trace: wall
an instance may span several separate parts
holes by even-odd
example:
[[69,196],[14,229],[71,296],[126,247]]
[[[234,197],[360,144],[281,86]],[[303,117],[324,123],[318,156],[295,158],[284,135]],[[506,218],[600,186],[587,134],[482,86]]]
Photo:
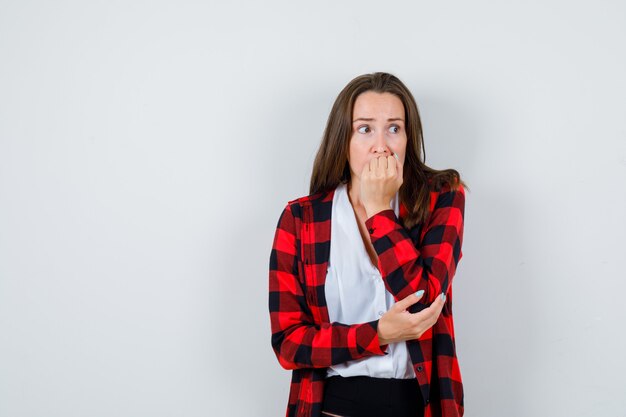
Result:
[[288,200],[307,194],[311,166],[332,102],[345,83],[364,72],[389,71],[401,78],[415,94],[422,115],[429,166],[458,169],[468,183],[464,248],[453,288],[458,355],[465,385],[466,416],[623,416],[626,405],[622,376],[626,368],[624,273],[620,265],[626,229],[626,129],[624,125],[626,86],[626,5],[618,1],[440,2],[251,2],[139,1],[49,2],[33,0],[0,2],[0,416],[284,416],[290,377],[271,352],[267,292],[267,270],[272,239],[279,214]]

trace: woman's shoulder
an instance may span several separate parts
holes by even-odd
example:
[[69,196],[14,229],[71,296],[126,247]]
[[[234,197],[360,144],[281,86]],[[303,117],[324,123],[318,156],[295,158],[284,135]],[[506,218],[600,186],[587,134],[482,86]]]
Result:
[[302,196],[289,200],[285,206],[281,215],[281,217],[286,216],[292,219],[298,219],[303,220],[308,219],[307,222],[314,222],[330,218],[332,207],[332,202],[335,189],[327,191],[322,191]]
[[430,188],[430,212],[431,212],[438,208],[444,208],[452,206],[464,207],[465,201],[465,184],[462,182],[451,183],[446,181],[445,183],[439,184]]
[[458,182],[452,183],[448,182],[438,183],[434,183],[429,181],[429,188],[431,195],[439,196],[439,195],[452,192],[463,194],[465,194],[465,184],[462,182]]
[[433,195],[436,197],[442,194],[453,192],[457,192],[465,195],[466,184],[461,180],[459,176],[455,175],[436,175],[432,176],[430,175],[427,177],[428,187],[432,197]]
[[302,196],[288,201],[288,205],[295,205],[304,206],[321,204],[331,202],[335,189],[325,191],[320,191],[315,193]]

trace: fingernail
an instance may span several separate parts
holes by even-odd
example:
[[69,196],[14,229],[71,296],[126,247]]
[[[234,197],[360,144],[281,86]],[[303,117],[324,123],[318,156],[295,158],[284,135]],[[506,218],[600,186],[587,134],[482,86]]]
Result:
[[441,295],[441,299],[445,302],[446,298],[446,296],[442,291]]
[[415,294],[417,297],[421,297],[424,293],[424,290],[420,290],[415,293]]

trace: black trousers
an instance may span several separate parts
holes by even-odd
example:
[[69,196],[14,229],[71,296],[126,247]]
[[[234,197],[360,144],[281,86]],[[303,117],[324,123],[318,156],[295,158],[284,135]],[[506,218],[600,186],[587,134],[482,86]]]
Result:
[[[326,379],[322,411],[344,417],[423,417],[424,407],[420,389],[416,379],[388,379],[363,376],[349,377],[333,376]],[[323,417],[328,416],[323,413]]]

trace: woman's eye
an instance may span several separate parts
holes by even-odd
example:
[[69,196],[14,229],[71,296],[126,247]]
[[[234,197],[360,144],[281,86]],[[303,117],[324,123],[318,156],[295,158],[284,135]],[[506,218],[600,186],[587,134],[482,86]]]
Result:
[[358,128],[358,132],[361,133],[368,133],[369,131],[369,127],[367,126],[362,126]]
[[398,133],[400,131],[400,127],[396,125],[392,125],[389,130],[392,133]]

